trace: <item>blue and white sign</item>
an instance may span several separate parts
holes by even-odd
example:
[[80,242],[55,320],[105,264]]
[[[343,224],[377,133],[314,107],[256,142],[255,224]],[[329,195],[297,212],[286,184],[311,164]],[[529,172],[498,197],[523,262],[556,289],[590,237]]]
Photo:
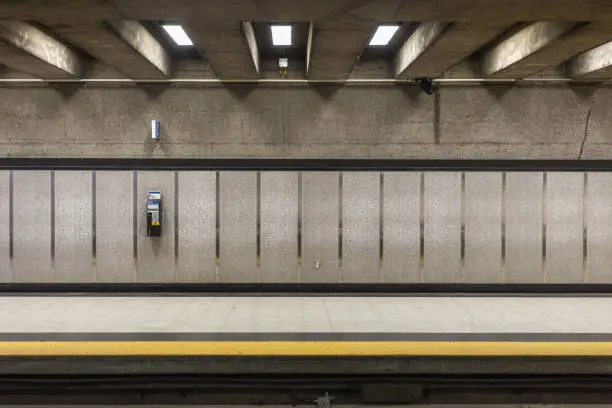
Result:
[[161,139],[160,138],[160,122],[157,120],[152,120],[152,139],[157,140]]

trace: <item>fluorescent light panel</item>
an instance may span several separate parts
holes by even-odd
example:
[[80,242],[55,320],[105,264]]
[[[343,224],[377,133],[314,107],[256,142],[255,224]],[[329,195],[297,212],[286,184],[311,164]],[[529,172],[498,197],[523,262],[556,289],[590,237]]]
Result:
[[292,46],[292,25],[271,25],[272,40],[274,46]]
[[182,46],[192,46],[193,42],[192,41],[184,30],[181,25],[177,25],[173,24],[172,25],[168,24],[169,25],[162,25],[165,31],[167,32],[177,45]]
[[400,25],[380,25],[377,29],[369,44],[371,46],[384,46],[388,45],[391,40],[398,30]]

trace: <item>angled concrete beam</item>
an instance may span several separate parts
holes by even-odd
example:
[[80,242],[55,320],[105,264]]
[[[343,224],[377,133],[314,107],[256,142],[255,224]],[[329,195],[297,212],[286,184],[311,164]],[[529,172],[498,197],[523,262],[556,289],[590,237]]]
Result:
[[[454,23],[447,26],[440,35],[436,36],[429,45],[423,40],[425,36],[423,31],[435,33],[436,23],[429,23],[431,30],[420,30],[420,26],[406,42],[406,48],[401,47],[405,53],[411,53],[407,61],[411,61],[398,76],[403,77],[438,77],[452,67],[472,54],[499,35],[508,27],[508,23]],[[419,49],[421,53],[413,57],[412,53],[416,53]]]
[[314,23],[310,22],[309,25],[306,54],[305,69],[306,76],[307,78],[310,72],[310,67],[312,48],[314,32]]
[[566,22],[536,22],[513,34],[496,45],[484,55],[482,62],[482,76],[492,78],[522,78],[530,76],[545,69],[562,63],[576,53],[589,48],[587,43],[601,43],[602,32],[597,35],[597,30],[593,30],[588,24],[584,26],[578,26],[574,23]]
[[348,21],[319,22],[314,26],[309,57],[309,66],[308,79],[345,79],[350,75],[378,24],[374,22]]
[[[172,61],[169,55],[164,48],[150,33],[144,26],[137,21],[125,20],[116,20],[107,22],[119,37],[133,50],[140,55],[138,56],[133,54],[124,61],[125,65],[131,63],[135,58],[139,59],[138,64],[138,69],[132,69],[125,67],[120,68],[130,74],[128,76],[143,75],[170,77],[172,68]],[[130,50],[121,46],[121,54],[116,54],[114,58],[109,56],[109,61],[112,59],[121,59],[125,57]],[[115,61],[111,61],[116,65],[121,64],[121,61]],[[154,68],[154,70],[146,69],[148,68]],[[108,51],[112,54],[112,50]]]
[[252,22],[248,21],[244,21],[242,24],[242,29],[253,63],[255,70],[258,75],[260,74],[260,56],[259,52],[256,38]]
[[85,64],[81,56],[71,48],[31,24],[22,21],[12,20],[0,20],[0,63],[42,79],[63,79],[83,76]]
[[[111,67],[120,73],[131,79],[163,79],[169,77],[171,72],[171,59],[161,44],[150,35],[143,26],[136,22],[125,24],[114,24],[115,28],[111,28],[111,24],[99,22],[80,22],[52,25],[51,27],[56,34],[82,49],[99,61]],[[127,29],[122,30],[129,42],[117,33],[122,27]],[[134,41],[142,43],[133,46]],[[130,31],[136,34],[129,35]]]
[[419,25],[415,31],[401,47],[397,53],[395,60],[395,69],[394,71],[395,77],[409,76],[411,72],[405,73],[411,65],[417,61],[440,37],[448,24],[439,22],[427,22]]
[[[255,63],[252,51],[242,22],[219,22],[207,24],[203,24],[199,21],[192,21],[188,19],[185,23],[184,27],[200,54],[209,62],[212,69],[220,80],[250,79],[257,79],[259,75],[259,62]],[[254,34],[251,39],[254,40]]]
[[612,74],[612,42],[608,42],[593,49],[585,52],[575,57],[567,63],[567,69],[568,75],[573,78],[590,79],[609,79]]
[[543,47],[503,70],[489,76],[503,78],[522,78],[530,76],[546,69],[560,65],[578,54],[612,40],[612,23],[607,21],[599,21],[588,23],[576,25],[564,34],[558,37],[553,38]]

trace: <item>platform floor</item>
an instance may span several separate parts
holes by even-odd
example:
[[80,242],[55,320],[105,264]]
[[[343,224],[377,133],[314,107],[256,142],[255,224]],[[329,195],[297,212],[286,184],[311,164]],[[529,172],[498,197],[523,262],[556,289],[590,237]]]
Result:
[[604,297],[244,297],[113,296],[108,297],[86,296],[7,296],[0,298],[0,355],[321,355],[593,355],[612,356],[612,298]]

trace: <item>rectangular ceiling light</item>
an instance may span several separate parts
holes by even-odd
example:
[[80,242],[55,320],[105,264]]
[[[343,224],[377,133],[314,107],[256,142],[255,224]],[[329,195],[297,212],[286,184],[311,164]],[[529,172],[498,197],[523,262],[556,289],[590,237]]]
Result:
[[292,42],[292,25],[271,25],[272,41],[274,46],[291,46]]
[[189,46],[194,45],[192,41],[184,30],[181,25],[176,25],[163,25],[164,30],[167,32],[177,45],[182,46]]
[[387,46],[399,28],[399,25],[380,25],[377,29],[369,44],[371,46]]

